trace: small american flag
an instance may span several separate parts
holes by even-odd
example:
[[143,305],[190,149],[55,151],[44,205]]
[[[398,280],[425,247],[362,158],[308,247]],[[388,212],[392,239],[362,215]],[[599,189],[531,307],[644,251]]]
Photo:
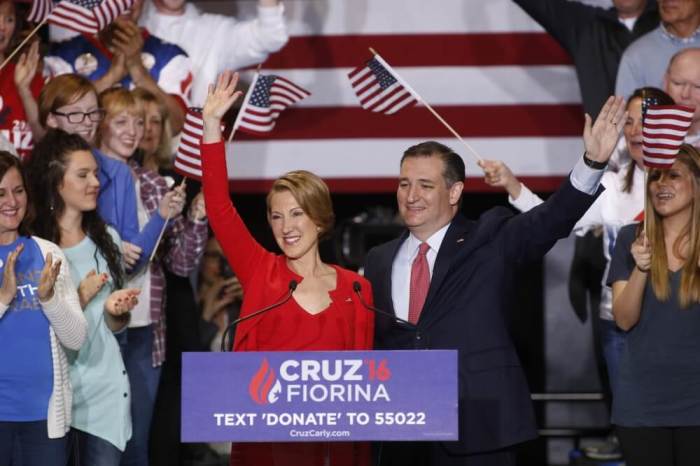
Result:
[[686,106],[674,105],[650,105],[646,110],[643,125],[643,153],[645,166],[651,168],[669,168],[674,162],[691,124],[694,110]]
[[38,24],[44,21],[81,33],[96,34],[110,24],[114,19],[127,11],[133,5],[133,0],[62,0],[54,4],[51,0],[34,0],[27,19]]
[[368,61],[348,74],[351,85],[363,108],[375,112],[386,114],[392,114],[404,108],[414,105],[420,100],[413,90],[407,85],[379,55],[376,55]]
[[174,163],[174,167],[176,171],[184,176],[200,180],[202,176],[200,148],[203,134],[203,130],[202,109],[190,107],[187,112],[181,134],[178,148],[175,155]]
[[274,128],[276,120],[282,111],[297,102],[311,95],[309,92],[286,79],[276,75],[264,75],[257,73],[245,98],[234,124],[234,130],[239,129],[250,134],[261,134],[269,132]]

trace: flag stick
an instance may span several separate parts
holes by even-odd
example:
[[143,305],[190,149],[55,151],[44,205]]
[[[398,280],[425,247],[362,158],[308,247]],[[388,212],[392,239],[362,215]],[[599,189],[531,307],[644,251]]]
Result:
[[478,161],[483,161],[482,157],[451,127],[437,111],[433,109],[431,105],[427,102],[404,80],[392,68],[372,47],[368,47],[370,51],[381,64],[390,71],[393,76],[420,102],[449,130],[467,149],[475,158]]
[[648,209],[647,194],[646,196],[647,190],[647,185],[648,169],[645,165],[644,170],[644,211],[643,230],[645,238],[644,243],[645,247],[648,236],[647,227]]
[[246,106],[249,100],[258,78],[261,69],[262,63],[260,63],[257,68],[253,80],[250,85],[242,103],[239,109],[239,111],[233,125],[227,141],[229,143],[231,142],[235,133],[239,123],[242,116],[241,110]]
[[[153,260],[168,223],[171,218],[172,214],[172,209],[168,208],[168,214],[162,227],[155,245],[151,253],[148,263],[151,263]],[[187,178],[183,176],[182,181],[179,186],[182,187],[186,185],[186,180]]]
[[13,51],[0,65],[0,70],[2,70],[7,64],[23,47],[37,32],[46,22],[46,19],[45,19],[35,27],[28,35]]

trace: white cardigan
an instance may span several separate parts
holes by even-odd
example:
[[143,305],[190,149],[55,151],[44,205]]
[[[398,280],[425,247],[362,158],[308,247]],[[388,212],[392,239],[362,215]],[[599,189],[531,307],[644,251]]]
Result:
[[[57,245],[41,238],[31,237],[38,245],[44,258],[51,252],[53,261],[61,260],[61,268],[54,289],[53,297],[48,302],[41,302],[42,309],[50,324],[49,328],[53,369],[53,390],[49,401],[47,417],[48,431],[49,438],[61,438],[69,431],[71,421],[72,389],[70,383],[67,358],[63,347],[73,350],[79,350],[85,340],[87,332],[87,322],[81,309],[77,292],[77,288],[72,281],[67,260],[61,249]],[[0,319],[4,315],[8,308],[6,304],[0,303]]]

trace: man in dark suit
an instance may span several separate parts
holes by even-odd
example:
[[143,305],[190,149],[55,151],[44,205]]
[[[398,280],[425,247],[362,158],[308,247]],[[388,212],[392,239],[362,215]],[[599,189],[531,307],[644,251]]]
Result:
[[[415,327],[378,315],[376,320],[375,349],[457,349],[459,356],[459,440],[455,442],[390,443],[380,445],[381,466],[488,466],[516,464],[512,446],[536,436],[535,422],[526,381],[506,326],[504,303],[513,290],[514,272],[518,265],[541,258],[559,238],[567,237],[574,225],[595,199],[600,179],[617,140],[622,124],[624,105],[621,99],[610,98],[601,111],[595,125],[587,116],[584,137],[586,151],[560,189],[543,204],[523,214],[515,215],[505,207],[492,208],[475,221],[466,219],[459,213],[465,176],[464,164],[461,158],[446,146],[430,140],[409,148],[402,157],[397,198],[399,211],[408,229],[401,237],[372,249],[366,258],[365,276],[372,282],[375,306],[415,323]],[[492,172],[488,162],[481,162],[488,178]]]

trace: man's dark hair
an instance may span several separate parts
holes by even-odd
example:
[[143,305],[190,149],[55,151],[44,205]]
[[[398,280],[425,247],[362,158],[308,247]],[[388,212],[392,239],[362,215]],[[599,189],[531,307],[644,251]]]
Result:
[[426,141],[410,147],[405,151],[401,160],[401,166],[405,159],[413,157],[425,157],[438,156],[443,162],[444,166],[443,177],[448,188],[458,182],[464,182],[466,176],[465,171],[465,166],[462,158],[449,147],[436,141]]

